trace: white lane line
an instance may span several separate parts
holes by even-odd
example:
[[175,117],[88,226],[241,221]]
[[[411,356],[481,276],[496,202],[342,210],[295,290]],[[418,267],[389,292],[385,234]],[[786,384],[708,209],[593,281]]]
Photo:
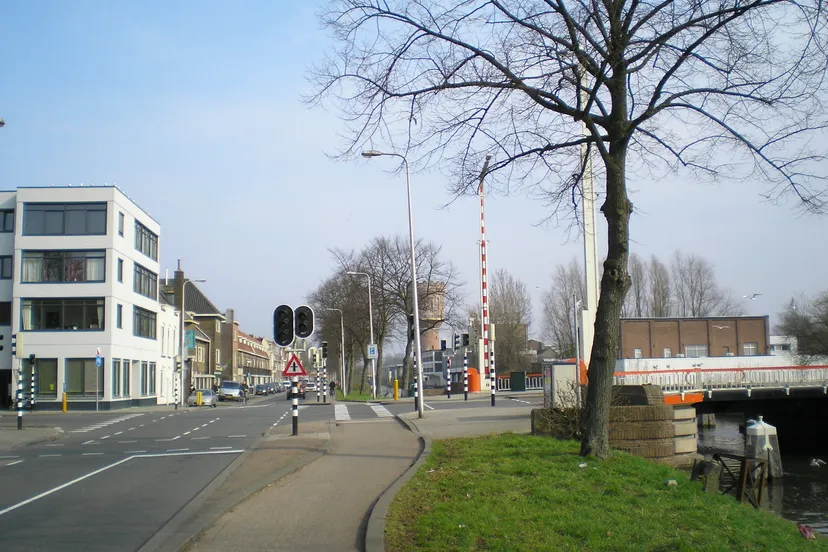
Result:
[[111,435],[107,435],[105,436],[100,438],[100,440],[104,440],[109,438],[110,436]]
[[132,431],[137,428],[133,427],[131,428],[130,428],[126,431]]
[[339,404],[335,404],[334,407],[335,421],[345,421],[351,419],[346,405]]
[[119,432],[114,433],[114,435],[119,435],[123,433],[123,431],[119,431]]
[[86,456],[99,455],[103,455],[103,453],[101,452],[95,452],[91,453],[84,453],[81,455]]
[[204,437],[192,437],[191,440],[203,440],[211,438],[208,436],[202,436]]
[[47,444],[44,446],[49,447],[61,447],[65,445],[63,444]]
[[156,442],[164,442],[173,441],[178,439],[182,436],[175,436],[177,437],[169,438],[155,439]]
[[58,454],[42,454],[38,456],[42,458],[49,457],[59,457],[62,455]]
[[125,451],[124,454],[135,454],[146,453],[146,450],[133,450],[129,451]]
[[144,424],[140,424],[139,427],[144,427]]
[[1,516],[18,508],[54,493],[97,474],[119,465],[130,460],[133,457],[127,457],[107,466],[106,466],[70,481],[52,489],[39,494],[35,496],[6,508],[0,511],[0,516]]
[[200,426],[201,427],[207,427],[208,423],[206,423]]
[[243,438],[247,436],[245,435],[230,435],[227,437],[232,438]]
[[192,430],[193,431],[197,431],[201,428],[197,427]]
[[7,455],[5,456],[0,456],[0,459],[15,459],[20,457],[16,455]]
[[232,448],[232,447],[227,446],[225,447],[210,447],[210,450],[228,450]]
[[525,401],[517,399],[512,398],[510,397],[506,397],[510,400],[514,400],[512,401],[519,402],[525,404],[532,404],[532,403]]
[[155,419],[157,420],[152,420],[153,423],[157,422],[159,420]]
[[18,460],[11,462],[7,464],[6,463],[6,467],[12,466],[23,462],[23,460]]
[[95,442],[95,440],[88,440],[90,441],[83,442],[82,445],[86,445],[91,444]]
[[120,444],[124,444],[133,443],[139,442],[136,440],[122,440],[117,442]]
[[188,432],[183,433],[183,435],[188,435],[192,432],[190,431],[186,431]]
[[435,408],[425,403],[423,403],[423,406],[431,410],[435,410]]
[[187,451],[190,449],[186,448],[180,448],[178,449],[167,449],[167,452],[180,452]]

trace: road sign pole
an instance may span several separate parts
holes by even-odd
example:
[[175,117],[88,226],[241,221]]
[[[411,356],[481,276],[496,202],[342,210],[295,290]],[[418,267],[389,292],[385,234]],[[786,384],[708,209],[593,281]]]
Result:
[[447,358],[446,381],[446,386],[447,398],[450,399],[451,397],[451,358]]
[[35,393],[36,387],[35,382],[36,378],[35,367],[35,363],[33,359],[30,363],[31,373],[31,388],[30,386],[31,394],[30,399],[31,411],[34,411],[36,399],[35,398]]
[[298,436],[298,376],[293,376],[292,379],[292,436]]
[[419,391],[417,366],[416,355],[413,360],[414,374],[414,410],[418,412],[418,401],[419,395],[418,391]]
[[317,364],[316,379],[316,393],[317,402],[318,404],[321,400],[320,385],[320,369],[318,365]]
[[468,401],[468,349],[464,347],[463,354],[463,370],[464,392],[464,400]]
[[17,429],[22,431],[23,427],[23,382],[22,365],[22,361],[18,361],[18,367],[17,390]]
[[323,398],[323,404],[327,404],[328,377],[328,374],[326,364],[326,359],[322,359],[323,370],[322,374]]

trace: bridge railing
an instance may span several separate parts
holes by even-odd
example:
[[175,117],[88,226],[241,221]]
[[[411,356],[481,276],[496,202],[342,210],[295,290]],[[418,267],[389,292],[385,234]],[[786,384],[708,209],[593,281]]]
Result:
[[665,393],[699,392],[706,391],[743,389],[776,388],[784,389],[821,387],[828,392],[828,366],[798,366],[739,368],[726,368],[640,371],[614,373],[613,383],[617,385],[633,385],[652,384],[661,386]]
[[[526,373],[526,391],[535,390],[543,390],[543,375],[538,373]],[[509,376],[497,376],[496,391],[511,391],[511,382]]]

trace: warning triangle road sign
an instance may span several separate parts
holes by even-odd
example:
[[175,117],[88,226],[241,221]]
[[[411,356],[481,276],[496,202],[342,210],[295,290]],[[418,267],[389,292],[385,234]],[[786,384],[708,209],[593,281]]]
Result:
[[296,354],[292,354],[283,372],[283,376],[306,376],[307,374],[300,361]]

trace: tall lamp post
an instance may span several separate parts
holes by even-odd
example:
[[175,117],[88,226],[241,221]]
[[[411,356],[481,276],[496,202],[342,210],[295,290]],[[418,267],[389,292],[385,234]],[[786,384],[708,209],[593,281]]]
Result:
[[404,155],[397,153],[387,153],[374,150],[367,150],[362,152],[362,156],[366,158],[371,158],[381,156],[388,156],[399,157],[405,165],[406,173],[408,208],[408,214],[410,245],[411,266],[413,309],[415,332],[415,345],[416,363],[418,386],[418,403],[417,407],[419,419],[424,417],[423,383],[422,366],[422,357],[420,331],[416,265],[414,233],[413,227],[412,204],[411,185],[409,163]]
[[[356,275],[365,276],[368,281],[369,313],[369,325],[370,341],[374,345],[373,319],[371,279],[370,275],[364,272],[348,271],[347,275]],[[376,364],[376,360],[373,358],[371,359],[372,365],[372,376],[373,380],[372,391],[372,395],[373,399],[377,400],[377,389],[378,385]]]
[[[202,283],[207,281],[201,277],[200,279],[185,279],[182,288],[180,320],[180,330],[179,334],[180,344],[181,368],[179,376],[179,384],[180,396],[179,398],[182,408],[185,403],[184,400],[184,374],[186,365],[187,355],[185,352],[185,326],[186,310],[185,305],[186,289],[186,285],[192,282]],[[178,403],[176,403],[176,408],[178,407]]]
[[341,332],[340,361],[341,374],[340,387],[343,392],[343,396],[347,395],[345,388],[345,359],[344,346],[345,342],[344,335],[344,315],[342,310],[337,308],[326,308],[325,311],[335,311],[339,313],[340,317]]

